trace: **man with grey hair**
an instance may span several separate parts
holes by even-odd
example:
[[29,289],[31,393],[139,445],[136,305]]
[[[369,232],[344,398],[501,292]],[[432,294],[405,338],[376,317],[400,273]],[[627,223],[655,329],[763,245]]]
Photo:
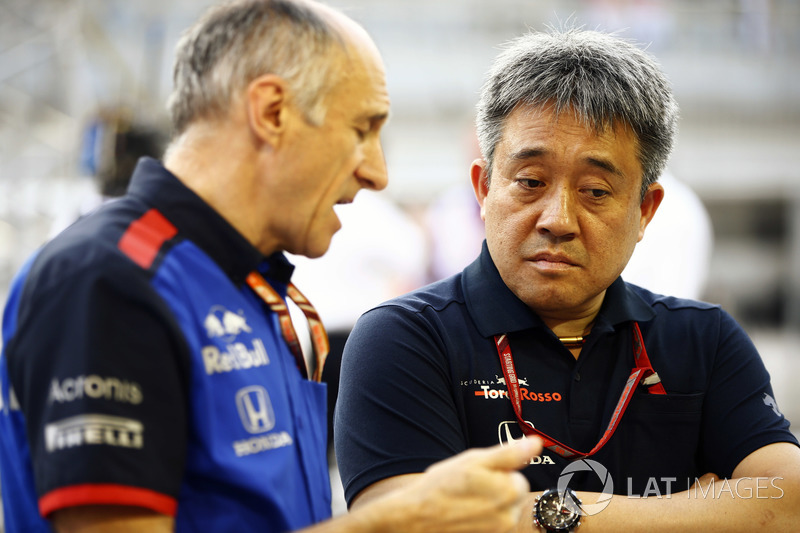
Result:
[[[390,110],[384,68],[374,43],[359,25],[325,5],[303,0],[240,0],[211,10],[179,42],[170,107],[175,133],[163,161],[141,159],[125,196],[79,221],[41,248],[24,266],[14,282],[4,315],[0,389],[0,471],[6,532],[57,531],[83,532],[240,531],[281,532],[309,527],[318,532],[508,531],[517,521],[528,486],[518,469],[541,450],[541,442],[469,452],[435,465],[414,484],[355,513],[332,520],[326,446],[325,391],[319,381],[328,340],[314,308],[290,282],[292,268],[282,252],[320,257],[340,225],[333,206],[352,202],[360,189],[383,189],[388,181],[379,134]],[[317,358],[307,363],[285,304],[292,298],[308,318]]]
[[480,257],[459,274],[390,301],[362,315],[349,339],[344,354],[336,416],[336,448],[347,499],[353,510],[413,483],[429,464],[473,447],[541,437],[546,450],[524,470],[532,492],[517,531],[795,531],[800,513],[800,449],[776,403],[765,366],[743,329],[718,306],[656,294],[625,282],[620,275],[665,194],[657,180],[665,166],[676,130],[677,108],[666,79],[654,61],[633,44],[609,34],[569,29],[529,34],[512,41],[493,65],[478,105],[477,124],[482,156],[471,165],[471,179],[487,234]]

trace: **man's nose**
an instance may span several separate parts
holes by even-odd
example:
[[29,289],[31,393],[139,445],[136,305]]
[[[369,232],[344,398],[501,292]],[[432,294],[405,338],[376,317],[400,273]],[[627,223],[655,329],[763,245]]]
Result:
[[578,230],[574,193],[566,186],[553,186],[540,200],[540,211],[536,226],[539,231],[560,238],[573,236]]
[[365,159],[357,168],[356,175],[362,187],[378,191],[384,189],[388,184],[388,173],[385,158],[380,140],[376,137],[375,139],[365,145],[364,150]]

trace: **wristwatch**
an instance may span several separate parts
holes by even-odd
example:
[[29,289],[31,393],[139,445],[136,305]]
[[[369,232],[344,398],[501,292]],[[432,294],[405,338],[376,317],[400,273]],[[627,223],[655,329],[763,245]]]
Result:
[[569,533],[575,531],[580,524],[581,512],[580,508],[581,502],[575,492],[571,488],[566,488],[562,491],[552,488],[545,491],[542,495],[537,497],[532,513],[533,523],[548,532],[563,533]]

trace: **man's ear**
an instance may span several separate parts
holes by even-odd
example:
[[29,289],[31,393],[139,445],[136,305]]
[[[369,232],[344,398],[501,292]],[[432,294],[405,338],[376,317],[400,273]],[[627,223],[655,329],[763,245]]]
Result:
[[480,158],[473,161],[470,170],[471,181],[476,198],[480,206],[480,215],[482,220],[485,220],[485,200],[488,193],[488,179],[487,164],[485,160]]
[[650,185],[640,206],[641,213],[639,233],[637,242],[641,241],[644,235],[647,226],[653,218],[664,197],[664,189],[662,185],[656,182]]
[[288,117],[288,85],[284,79],[274,74],[267,74],[254,79],[247,87],[247,105],[248,121],[253,135],[265,143],[275,146],[286,127],[286,121]]

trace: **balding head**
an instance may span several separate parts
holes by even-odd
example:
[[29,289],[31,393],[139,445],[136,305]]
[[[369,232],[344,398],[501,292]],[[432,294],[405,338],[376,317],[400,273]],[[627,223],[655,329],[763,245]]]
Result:
[[324,94],[337,77],[336,67],[343,52],[350,53],[355,49],[377,51],[367,33],[358,24],[332,8],[309,0],[238,0],[212,9],[183,35],[177,47],[174,71],[174,89],[168,103],[175,134],[180,134],[192,123],[200,119],[216,119],[226,116],[232,101],[256,78],[265,74],[275,74],[285,79],[292,90],[296,105],[304,112],[311,123],[320,123],[324,115]]

